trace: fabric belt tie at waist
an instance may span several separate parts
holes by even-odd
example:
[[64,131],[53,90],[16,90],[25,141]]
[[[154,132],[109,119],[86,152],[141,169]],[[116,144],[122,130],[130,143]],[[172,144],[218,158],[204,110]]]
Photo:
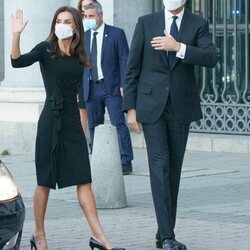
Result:
[[[62,126],[62,115],[64,112],[64,98],[61,89],[57,87],[49,100],[51,105],[51,110],[54,116],[53,117],[53,128],[52,149],[52,153],[51,151],[52,157],[52,163],[51,167],[52,179],[53,185],[56,186],[57,179],[58,175],[58,164],[57,160],[58,158],[57,156],[60,149],[62,150],[62,156],[64,155],[63,150],[63,146],[61,138]],[[62,160],[63,162],[63,159],[59,159]]]
[[56,88],[53,94],[49,100],[50,100],[51,104],[51,111],[56,115],[61,115],[61,114],[64,110],[64,104],[63,106],[64,100],[64,98],[62,92],[60,88]]

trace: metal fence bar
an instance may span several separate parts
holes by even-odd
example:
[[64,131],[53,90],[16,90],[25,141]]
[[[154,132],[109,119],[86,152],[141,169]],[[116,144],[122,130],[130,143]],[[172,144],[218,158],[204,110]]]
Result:
[[233,75],[233,79],[232,79],[234,83],[235,97],[236,98],[232,99],[234,103],[238,103],[239,99],[239,92],[237,84],[238,80],[237,74],[238,58],[238,52],[237,47],[238,49],[237,42],[238,33],[237,26],[237,17],[238,13],[237,4],[237,0],[234,0],[233,5],[233,13],[234,13],[233,17],[234,25],[233,31],[234,37],[233,35],[234,43],[234,56]]
[[224,0],[223,17],[223,51],[223,68],[224,70],[223,75],[224,73],[223,80],[224,84],[223,90],[221,95],[221,99],[226,103],[228,101],[225,99],[227,84],[227,0]]
[[250,99],[247,99],[247,93],[249,82],[249,23],[248,25],[249,19],[249,12],[250,10],[249,3],[250,2],[246,1],[245,6],[245,73],[245,89],[243,95],[243,99],[244,103],[248,104],[250,103]]
[[[214,44],[216,45],[216,36],[217,32],[216,25],[216,8],[217,0],[213,0],[212,3],[212,16],[213,14],[212,21],[212,25],[213,29],[212,38]],[[218,99],[218,91],[216,87],[216,69],[215,67],[212,71],[212,75],[213,89],[215,97],[214,96],[214,101],[215,103]]]

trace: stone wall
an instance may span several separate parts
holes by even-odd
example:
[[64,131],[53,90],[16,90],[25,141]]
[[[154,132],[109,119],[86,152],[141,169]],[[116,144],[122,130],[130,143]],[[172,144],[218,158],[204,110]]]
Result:
[[137,22],[138,17],[144,15],[151,13],[152,13],[153,5],[153,1],[149,0],[137,0],[129,1],[119,0],[115,0],[114,3],[114,25],[118,27],[120,27],[124,29],[129,43],[130,45],[133,34],[135,26]]
[[4,21],[3,23],[4,19],[4,2],[2,1],[0,1],[0,83],[4,78]]

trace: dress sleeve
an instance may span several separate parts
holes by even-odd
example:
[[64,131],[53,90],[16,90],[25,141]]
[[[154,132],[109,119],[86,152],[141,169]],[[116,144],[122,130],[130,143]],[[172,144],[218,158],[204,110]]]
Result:
[[38,61],[41,62],[45,52],[46,52],[47,46],[47,42],[42,42],[37,45],[28,53],[24,54],[19,57],[15,59],[11,58],[11,61],[12,67],[17,68],[25,67],[29,66]]
[[83,87],[83,83],[81,80],[78,85],[79,85],[78,88],[78,105],[80,109],[86,109],[86,104],[85,104],[83,91],[84,91]]

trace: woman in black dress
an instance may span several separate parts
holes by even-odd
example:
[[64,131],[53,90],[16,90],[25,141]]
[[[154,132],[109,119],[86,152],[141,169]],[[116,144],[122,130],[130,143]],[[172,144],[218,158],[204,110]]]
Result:
[[101,227],[98,217],[94,198],[91,187],[91,177],[87,146],[80,119],[76,96],[78,87],[81,82],[84,66],[89,66],[86,57],[84,46],[84,34],[81,17],[77,10],[71,7],[61,7],[56,12],[52,22],[50,34],[46,41],[40,43],[28,53],[21,55],[19,44],[20,44],[20,36],[27,23],[23,18],[23,12],[19,9],[12,18],[12,26],[13,36],[11,56],[12,67],[26,67],[31,65],[36,62],[39,62],[46,92],[46,98],[43,110],[39,119],[38,124],[35,159],[37,178],[37,185],[34,195],[34,205],[35,231],[34,235],[31,239],[31,247],[36,249],[43,250],[47,249],[47,246],[44,223],[45,215],[50,189],[61,188],[76,185],[79,203],[87,219],[92,233],[92,237],[89,242],[91,249],[112,249],[111,244],[105,235]]

